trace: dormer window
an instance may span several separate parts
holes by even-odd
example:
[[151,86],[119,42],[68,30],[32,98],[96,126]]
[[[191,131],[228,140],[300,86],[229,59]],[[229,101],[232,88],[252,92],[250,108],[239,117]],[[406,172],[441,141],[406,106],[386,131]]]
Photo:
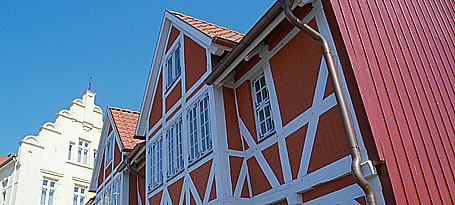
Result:
[[106,143],[105,152],[105,164],[110,164],[108,163],[112,160],[114,147],[114,137],[112,133],[111,136],[110,134]]
[[166,83],[166,90],[169,89],[176,80],[180,75],[181,73],[180,46],[181,45],[177,45],[170,53],[170,54],[166,60],[165,69],[166,67]]

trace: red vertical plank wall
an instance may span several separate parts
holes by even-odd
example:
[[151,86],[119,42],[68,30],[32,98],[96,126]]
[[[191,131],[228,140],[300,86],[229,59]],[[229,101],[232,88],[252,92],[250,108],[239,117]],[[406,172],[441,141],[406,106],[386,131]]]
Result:
[[454,109],[455,99],[455,3],[451,0],[350,0],[329,0],[332,6],[352,67],[378,149],[383,150],[384,158],[392,186],[396,202],[400,204],[455,204],[455,150],[455,113]]

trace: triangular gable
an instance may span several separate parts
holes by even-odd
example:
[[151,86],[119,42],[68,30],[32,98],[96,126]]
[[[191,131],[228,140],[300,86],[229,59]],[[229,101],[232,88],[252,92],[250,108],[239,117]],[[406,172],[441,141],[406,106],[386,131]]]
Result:
[[112,117],[112,114],[109,107],[107,107],[105,115],[103,121],[103,126],[100,139],[98,146],[97,153],[97,157],[96,157],[94,170],[92,173],[91,181],[90,185],[89,190],[94,192],[97,190],[98,182],[98,178],[100,175],[100,171],[105,171],[100,169],[105,166],[104,165],[104,154],[106,142],[107,137],[113,132],[115,139],[115,144],[117,145],[116,149],[123,150],[123,147],[119,137],[119,135],[115,125],[114,120]]
[[215,52],[216,48],[211,49],[212,41],[214,37],[221,37],[234,43],[238,42],[244,35],[219,26],[178,13],[166,10],[164,15],[153,58],[145,92],[141,106],[139,119],[136,131],[136,136],[145,136],[148,129],[148,120],[151,108],[151,105],[155,96],[156,88],[163,57],[166,53],[167,49],[171,45],[167,45],[168,39],[177,38],[171,34],[173,29],[177,29],[179,31],[179,35],[185,35],[203,47],[208,48],[213,52]]

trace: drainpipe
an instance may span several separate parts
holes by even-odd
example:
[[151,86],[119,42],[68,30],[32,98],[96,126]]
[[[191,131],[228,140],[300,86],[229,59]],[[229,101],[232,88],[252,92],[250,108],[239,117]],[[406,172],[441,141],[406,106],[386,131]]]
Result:
[[280,5],[282,6],[286,17],[289,22],[311,37],[319,43],[322,49],[333,87],[336,97],[337,103],[339,106],[344,127],[352,160],[351,171],[355,180],[365,193],[367,203],[371,205],[375,205],[376,201],[374,192],[371,186],[361,173],[361,168],[360,164],[361,160],[360,152],[359,148],[352,124],[352,120],[349,115],[346,103],[333,59],[327,40],[319,33],[306,24],[302,23],[294,14],[291,7],[294,1],[295,0],[279,0]]

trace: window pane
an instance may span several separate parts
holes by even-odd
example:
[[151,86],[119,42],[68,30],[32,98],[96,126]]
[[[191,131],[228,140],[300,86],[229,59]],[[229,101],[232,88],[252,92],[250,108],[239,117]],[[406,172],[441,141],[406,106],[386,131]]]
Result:
[[167,78],[168,76],[167,84],[167,88],[169,88],[173,81],[173,76],[172,69],[173,71],[172,66],[173,68],[172,63],[172,56],[168,59],[167,68]]
[[84,154],[83,163],[86,164],[87,164],[87,160],[88,150],[84,150]]
[[55,182],[53,181],[50,182],[50,187],[54,187],[55,186]]
[[43,188],[42,191],[41,196],[40,205],[45,205],[45,202],[47,189]]
[[46,186],[47,186],[48,182],[48,180],[43,180],[43,185]]
[[77,162],[80,163],[81,161],[81,156],[82,148],[80,148],[78,149]]
[[68,155],[68,160],[71,160],[72,146],[72,144],[69,144]]
[[77,201],[78,196],[76,195],[74,195],[73,198],[73,205],[77,205],[78,199]]
[[174,53],[175,57],[174,55],[175,63],[175,78],[180,75],[181,71],[180,64],[180,46],[178,46],[175,51]]
[[55,190],[49,190],[49,194],[48,205],[53,205],[54,191]]
[[84,205],[84,201],[85,197],[83,196],[81,196],[80,199],[80,205]]

